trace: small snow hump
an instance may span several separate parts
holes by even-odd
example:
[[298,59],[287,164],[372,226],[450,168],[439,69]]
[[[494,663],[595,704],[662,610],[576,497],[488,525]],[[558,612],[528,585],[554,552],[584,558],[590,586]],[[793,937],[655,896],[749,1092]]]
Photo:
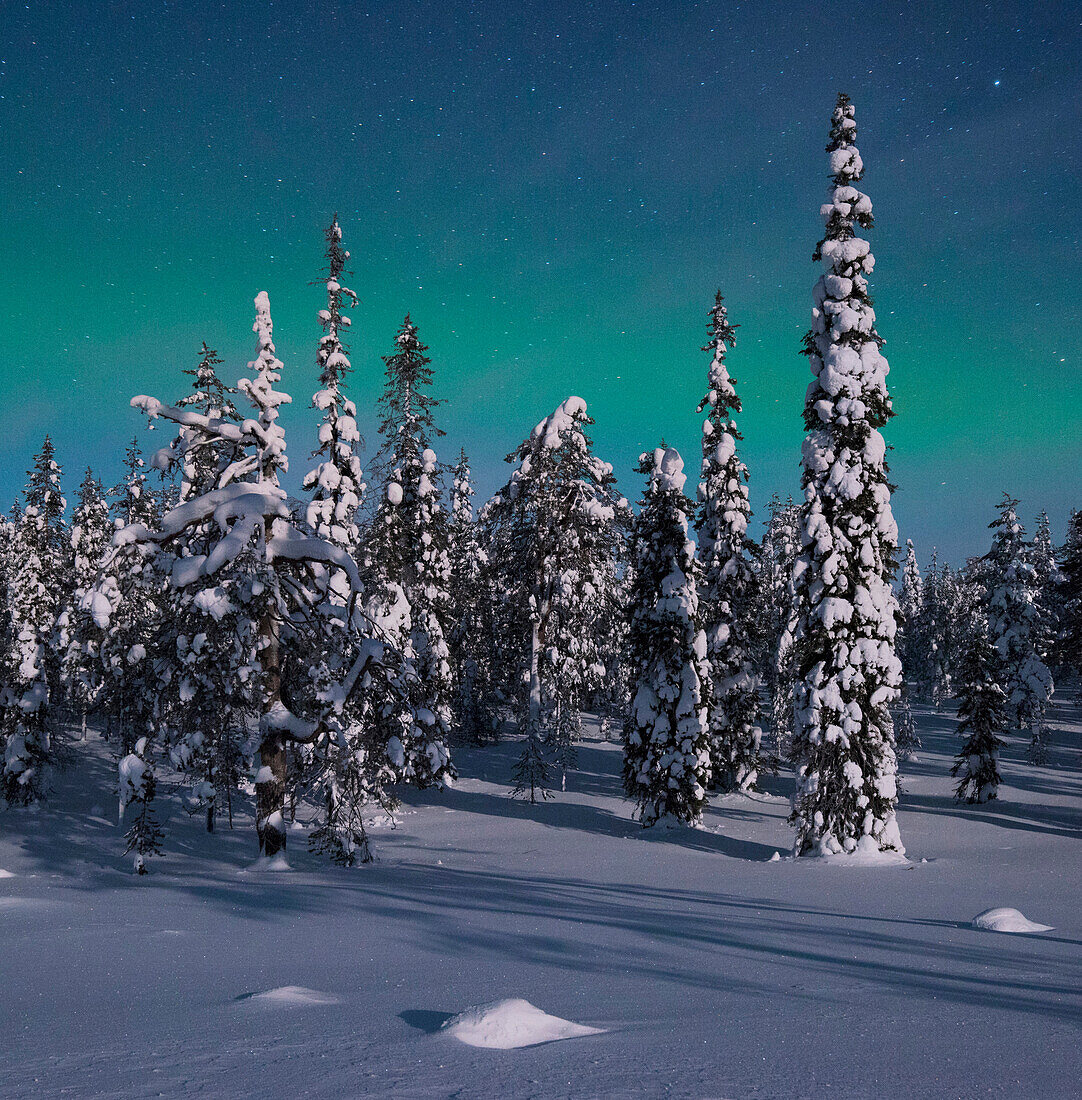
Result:
[[339,1004],[338,998],[330,994],[298,986],[284,986],[264,991],[240,995],[236,1000],[269,1007],[301,1007]]
[[997,907],[985,911],[977,915],[973,920],[974,927],[983,930],[1007,933],[1038,933],[1052,931],[1053,927],[1030,921],[1018,909],[1007,907]]
[[604,1029],[579,1024],[547,1014],[523,999],[513,998],[484,1005],[472,1007],[446,1021],[443,1025],[443,1030],[466,1045],[492,1049],[512,1049],[572,1038],[604,1033]]

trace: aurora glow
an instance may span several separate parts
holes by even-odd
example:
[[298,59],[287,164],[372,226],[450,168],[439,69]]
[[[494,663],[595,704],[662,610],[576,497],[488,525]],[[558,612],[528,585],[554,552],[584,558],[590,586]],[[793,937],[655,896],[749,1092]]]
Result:
[[1082,505],[1080,250],[1082,37],[1076,5],[940,3],[824,10],[821,4],[482,3],[467,4],[35,4],[5,7],[0,25],[0,114],[5,152],[0,181],[0,499],[7,508],[46,430],[53,434],[71,491],[89,461],[109,483],[117,479],[123,442],[144,425],[126,405],[134,392],[177,396],[202,339],[219,348],[234,378],[250,359],[252,297],[267,289],[293,407],[287,417],[294,478],[304,470],[317,419],[306,407],[314,386],[322,227],[337,209],[354,262],[353,392],[370,442],[384,353],[407,310],[434,356],[448,459],[465,445],[483,495],[505,478],[502,456],[571,391],[588,400],[599,454],[615,463],[624,493],[637,498],[636,453],[664,438],[696,463],[707,310],[719,285],[740,331],[730,363],[740,385],[753,506],[761,515],[771,491],[796,492],[807,364],[798,353],[817,272],[810,260],[827,180],[824,146],[836,91],[852,94],[876,221],[874,292],[898,415],[889,428],[898,522],[926,562],[932,542],[952,561],[987,548],[986,525],[1004,488],[1021,498],[1025,520],[1047,508],[1058,539],[1070,508]]

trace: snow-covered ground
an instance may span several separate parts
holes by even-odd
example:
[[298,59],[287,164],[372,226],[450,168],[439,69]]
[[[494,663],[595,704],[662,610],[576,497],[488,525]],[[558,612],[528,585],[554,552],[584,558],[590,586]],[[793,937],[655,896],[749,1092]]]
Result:
[[[0,1095],[192,1095],[459,1097],[657,1096],[732,1097],[1061,1097],[1077,1093],[1082,1072],[1082,728],[1077,707],[1055,709],[1051,766],[1029,767],[1017,739],[1005,751],[1002,800],[982,809],[954,804],[947,770],[957,742],[949,716],[919,711],[920,760],[904,766],[900,824],[911,862],[903,866],[846,866],[787,857],[787,778],[766,779],[766,794],[715,801],[701,831],[644,831],[631,821],[619,787],[620,749],[593,736],[580,748],[580,768],[551,803],[531,807],[507,798],[516,743],[457,755],[463,779],[453,792],[409,794],[396,828],[375,828],[376,865],[346,871],[321,864],[295,836],[289,874],[252,871],[254,832],[249,818],[211,838],[165,797],[168,856],[144,879],[133,876],[115,825],[115,771],[95,739],[77,766],[59,777],[46,808],[0,812],[0,919]],[[445,1021],[478,1005],[496,1009],[465,1017],[496,1037],[569,1021],[602,1031],[510,1050],[469,1046]],[[1028,936],[981,930],[973,918],[993,907],[1011,907],[1053,931]]]

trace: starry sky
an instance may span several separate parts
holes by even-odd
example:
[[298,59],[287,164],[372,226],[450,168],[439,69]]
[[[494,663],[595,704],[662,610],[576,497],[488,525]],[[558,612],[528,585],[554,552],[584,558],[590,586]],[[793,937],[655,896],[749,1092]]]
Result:
[[337,210],[353,260],[352,392],[371,454],[383,355],[407,310],[432,351],[445,458],[467,448],[483,496],[508,476],[502,457],[570,392],[589,402],[597,452],[613,464],[626,495],[639,497],[636,454],[664,438],[697,467],[707,312],[720,286],[739,334],[729,362],[741,394],[753,508],[762,519],[771,492],[798,493],[802,398],[810,375],[798,348],[809,321],[831,106],[839,89],[853,96],[876,227],[869,233],[877,263],[872,286],[897,415],[887,429],[901,536],[956,563],[988,547],[986,525],[1004,489],[1021,498],[1026,521],[1047,508],[1059,539],[1071,507],[1082,507],[1082,252],[1082,15],[1076,3],[647,3],[552,0],[424,0],[366,4],[120,1],[108,3],[4,3],[0,20],[0,502],[11,501],[45,432],[52,433],[71,493],[88,463],[109,483],[118,479],[123,443],[137,431],[147,445],[164,445],[127,405],[131,394],[180,397],[202,339],[219,349],[234,380],[252,357],[252,297],[269,291],[284,378],[293,480],[298,484],[313,443],[322,229]]

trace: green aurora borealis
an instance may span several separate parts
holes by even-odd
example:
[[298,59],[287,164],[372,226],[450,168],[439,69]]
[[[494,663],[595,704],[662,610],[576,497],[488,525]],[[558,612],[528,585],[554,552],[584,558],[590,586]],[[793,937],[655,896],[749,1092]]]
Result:
[[503,455],[569,392],[589,402],[598,454],[614,463],[625,494],[638,498],[635,456],[664,437],[696,468],[707,311],[720,285],[739,335],[729,363],[738,380],[753,507],[761,517],[771,492],[797,493],[806,364],[798,349],[810,312],[829,115],[837,89],[852,94],[877,226],[870,235],[877,262],[873,290],[897,415],[889,428],[898,523],[926,563],[933,542],[952,562],[987,548],[986,524],[1003,489],[1021,498],[1025,521],[1047,508],[1058,539],[1071,507],[1082,507],[1080,182],[1082,178],[1082,32],[1074,5],[868,4],[826,21],[817,4],[470,4],[38,4],[4,7],[0,112],[5,154],[0,172],[0,497],[6,509],[46,431],[54,435],[70,498],[87,462],[111,484],[126,440],[137,430],[147,447],[163,444],[127,406],[133,393],[179,397],[202,339],[221,351],[227,380],[245,373],[255,292],[268,290],[292,408],[286,415],[294,482],[306,467],[317,418],[307,407],[314,385],[323,226],[337,209],[354,262],[353,391],[371,456],[381,362],[407,310],[432,350],[447,460],[465,445],[483,496],[504,479]]

